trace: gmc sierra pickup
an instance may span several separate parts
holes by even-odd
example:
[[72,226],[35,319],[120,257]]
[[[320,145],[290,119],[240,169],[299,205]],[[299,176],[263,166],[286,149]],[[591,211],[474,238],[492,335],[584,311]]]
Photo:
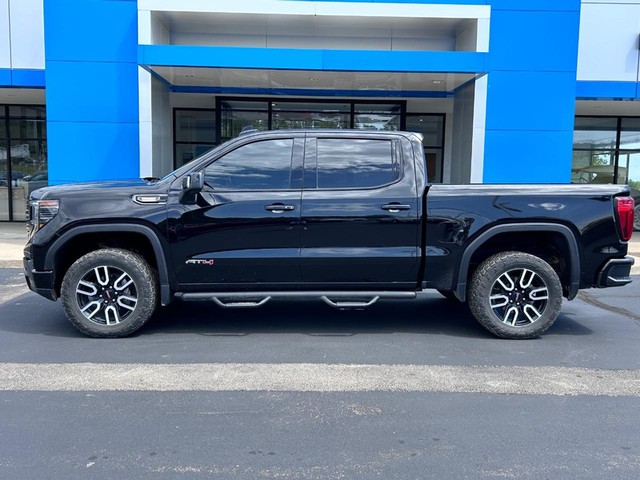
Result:
[[33,291],[53,301],[60,297],[68,318],[81,332],[94,337],[122,337],[137,331],[151,316],[159,303],[165,305],[177,298],[186,301],[211,301],[222,307],[256,307],[273,298],[317,298],[336,308],[364,308],[382,299],[414,299],[423,289],[436,289],[453,301],[467,301],[474,317],[493,334],[506,338],[530,338],[541,334],[557,319],[563,298],[574,299],[579,289],[621,286],[629,283],[633,259],[625,255],[633,227],[634,202],[626,185],[429,185],[420,135],[407,132],[294,130],[245,133],[196,159],[163,178],[47,187],[33,192],[30,199],[29,240],[23,252],[26,281]]

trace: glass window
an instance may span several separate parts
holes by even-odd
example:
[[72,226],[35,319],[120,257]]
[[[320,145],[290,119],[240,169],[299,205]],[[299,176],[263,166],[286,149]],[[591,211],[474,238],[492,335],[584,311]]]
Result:
[[175,154],[175,158],[176,168],[178,168],[189,162],[202,155],[214,147],[214,145],[210,144],[176,144]]
[[221,113],[221,136],[223,141],[236,137],[240,134],[243,128],[249,126],[261,131],[268,130],[268,112],[234,111],[227,111],[223,110]]
[[[26,205],[30,194],[35,190],[48,185],[47,147],[46,136],[45,109],[41,106],[27,106],[12,105],[10,106],[0,106],[0,114],[4,117],[1,123],[0,137],[3,141],[0,147],[0,220],[25,220]],[[9,138],[7,138],[7,125],[9,130]]]
[[396,131],[400,130],[401,112],[401,107],[397,104],[355,104],[354,129],[382,130],[389,131]]
[[614,183],[615,151],[611,150],[607,151],[584,151],[574,150],[573,155],[571,183],[594,183],[601,184]]
[[621,128],[620,149],[629,149],[640,150],[640,118],[621,118]]
[[272,126],[273,130],[284,129],[309,128],[330,128],[345,129],[349,128],[349,114],[345,114],[326,112],[273,112]]
[[315,112],[319,111],[324,112],[341,112],[349,114],[350,112],[350,103],[332,103],[310,102],[285,102],[275,101],[271,103],[273,111],[302,111]]
[[355,139],[329,139],[319,138],[317,142],[317,186],[322,189],[345,188],[364,188],[385,185],[395,181],[399,176],[399,170],[396,157],[393,153],[393,141],[385,140]]
[[406,122],[406,130],[412,132],[420,133],[424,136],[423,143],[424,147],[442,147],[443,140],[444,120],[444,115],[407,115]]
[[207,143],[212,144],[216,141],[215,118],[215,110],[176,110],[176,129],[175,133],[176,137],[176,141],[180,142],[199,143]]
[[628,184],[632,190],[632,196],[636,197],[640,196],[640,152],[621,152],[619,158],[619,166],[618,171],[619,183]]
[[602,149],[615,148],[616,144],[617,118],[613,117],[598,118],[596,117],[577,117],[575,120],[574,135],[574,149]]
[[374,103],[370,104],[362,103],[356,103],[354,109],[355,107],[355,113],[380,113],[384,112],[388,113],[399,114],[401,113],[401,108],[400,104],[393,103],[387,104],[378,104]]
[[222,110],[259,110],[268,111],[268,101],[264,101],[228,100],[222,100],[220,103]]
[[10,119],[10,136],[13,138],[22,138],[37,139],[38,137],[39,129],[46,123],[42,120],[34,119]]
[[45,118],[45,108],[41,106],[9,106],[9,116],[12,117],[44,118]]
[[225,155],[206,167],[205,172],[206,183],[214,189],[227,190],[271,190],[288,189],[290,184],[291,163],[293,148],[293,139],[273,139],[253,143],[242,146]]
[[442,178],[443,174],[442,169],[443,164],[442,153],[442,149],[430,148],[425,148],[424,151],[427,168],[428,182],[431,183],[437,183],[442,182]]
[[[9,184],[7,170],[7,142],[0,137],[0,220],[5,221],[10,220],[8,206]],[[0,107],[0,112],[2,112],[2,107]],[[2,135],[1,131],[0,135]]]

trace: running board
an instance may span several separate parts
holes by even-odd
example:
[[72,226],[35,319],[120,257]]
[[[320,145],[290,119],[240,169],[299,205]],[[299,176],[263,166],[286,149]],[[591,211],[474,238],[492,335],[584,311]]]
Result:
[[352,308],[365,308],[371,306],[379,300],[380,296],[376,294],[376,296],[370,299],[369,298],[360,300],[358,298],[354,298],[347,300],[342,301],[338,300],[332,300],[326,296],[322,296],[321,299],[327,304],[335,308],[341,309]]
[[176,298],[186,301],[211,301],[224,308],[255,308],[263,305],[272,299],[300,299],[315,300],[320,299],[332,307],[341,309],[352,308],[365,308],[374,304],[380,299],[416,299],[417,292],[396,292],[348,291],[338,292],[316,291],[280,291],[278,292],[226,292],[204,293],[175,293]]
[[217,297],[213,297],[212,300],[219,306],[225,308],[252,308],[259,307],[263,305],[272,298],[268,296],[258,300],[254,300],[234,301],[230,299],[229,301],[224,301]]

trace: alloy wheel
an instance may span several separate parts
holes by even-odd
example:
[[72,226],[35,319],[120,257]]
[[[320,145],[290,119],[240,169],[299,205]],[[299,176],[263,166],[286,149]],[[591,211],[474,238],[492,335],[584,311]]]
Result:
[[138,301],[138,295],[136,285],[132,277],[121,269],[111,266],[102,265],[87,271],[76,286],[76,299],[81,312],[87,319],[99,325],[108,326],[118,325],[134,312]]
[[533,271],[525,268],[515,268],[502,273],[493,284],[490,295],[490,306],[495,316],[502,322],[513,327],[523,327],[533,324],[543,316],[549,299],[549,290],[543,278]]

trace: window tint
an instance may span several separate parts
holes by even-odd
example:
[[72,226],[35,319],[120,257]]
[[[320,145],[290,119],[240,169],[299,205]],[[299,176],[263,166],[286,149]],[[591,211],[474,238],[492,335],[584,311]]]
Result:
[[393,152],[392,141],[388,140],[350,139],[325,139],[319,138],[317,142],[317,186],[324,189],[339,188],[360,188],[373,187],[388,184],[396,180],[399,176],[399,169],[397,165],[397,159]]
[[205,170],[206,183],[215,189],[230,190],[265,190],[288,189],[290,184],[290,176],[293,145],[293,139],[273,139],[245,145],[225,155],[208,166]]

